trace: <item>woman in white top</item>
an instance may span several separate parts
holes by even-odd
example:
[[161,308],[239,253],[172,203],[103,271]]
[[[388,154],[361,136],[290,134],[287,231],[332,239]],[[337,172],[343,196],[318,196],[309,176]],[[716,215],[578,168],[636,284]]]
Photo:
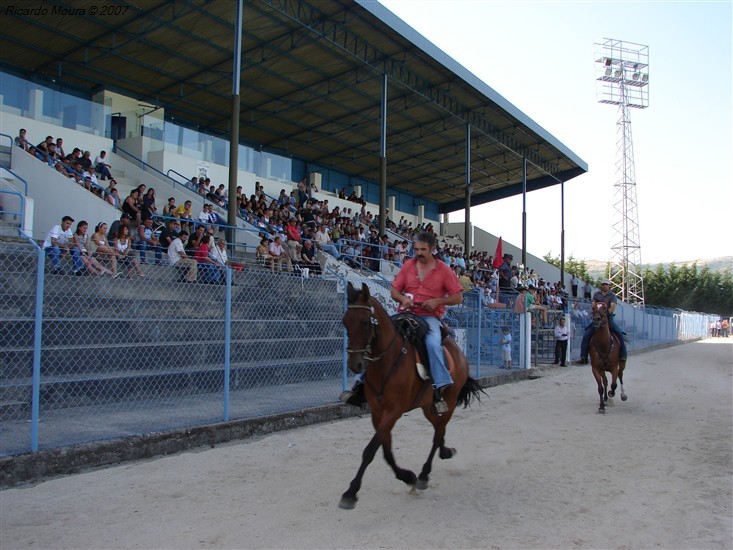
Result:
[[[86,247],[88,240],[86,232],[88,228],[88,223],[83,220],[77,224],[77,228],[72,237],[72,247],[77,249],[80,254],[80,259],[87,271],[95,275],[113,275],[112,271],[105,268],[94,258],[90,255]],[[83,275],[83,271],[81,269],[74,271],[75,275]]]
[[130,278],[133,268],[138,276],[143,276],[142,272],[134,256],[129,235],[129,227],[125,225],[120,225],[118,234],[114,241],[114,249],[119,265],[127,268],[127,277]]
[[93,257],[100,261],[109,262],[111,273],[112,271],[113,276],[117,276],[117,258],[114,250],[109,244],[106,238],[108,227],[107,223],[101,222],[95,227],[95,232],[90,239],[90,249]]

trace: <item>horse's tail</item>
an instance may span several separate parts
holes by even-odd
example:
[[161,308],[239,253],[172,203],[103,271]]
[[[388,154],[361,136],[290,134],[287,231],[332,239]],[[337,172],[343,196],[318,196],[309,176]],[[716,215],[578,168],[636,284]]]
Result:
[[474,379],[469,376],[459,393],[457,401],[457,406],[462,404],[464,409],[470,405],[474,398],[480,402],[480,393],[487,395],[482,386]]

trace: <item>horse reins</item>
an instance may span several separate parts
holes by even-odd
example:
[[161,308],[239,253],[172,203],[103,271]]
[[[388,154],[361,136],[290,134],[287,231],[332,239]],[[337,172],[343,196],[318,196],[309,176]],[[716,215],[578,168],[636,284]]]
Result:
[[[370,336],[364,348],[358,349],[348,349],[346,350],[348,354],[357,353],[362,353],[364,360],[371,362],[379,361],[386,353],[389,350],[397,336],[397,330],[393,338],[381,354],[375,357],[371,355],[372,347],[372,343],[376,337],[376,327],[379,325],[379,321],[374,314],[374,307],[370,305],[369,306],[363,305],[353,304],[347,306],[347,309],[367,309],[370,313]],[[403,345],[402,354],[406,353],[406,350]]]
[[[376,337],[376,328],[379,324],[379,321],[374,314],[374,307],[363,305],[353,304],[347,306],[347,309],[367,309],[370,313],[370,336],[365,347],[360,349],[351,349],[347,348],[347,353],[363,353],[363,359],[369,362],[375,362],[381,360],[382,358],[392,346],[399,333],[396,329],[392,339],[381,354],[375,357],[371,356],[371,346],[373,341]],[[403,344],[396,360],[382,380],[380,389],[375,388],[365,377],[364,382],[370,386],[379,400],[381,399],[385,386],[400,365],[402,357],[406,355],[407,349],[404,345],[405,339],[403,335]]]

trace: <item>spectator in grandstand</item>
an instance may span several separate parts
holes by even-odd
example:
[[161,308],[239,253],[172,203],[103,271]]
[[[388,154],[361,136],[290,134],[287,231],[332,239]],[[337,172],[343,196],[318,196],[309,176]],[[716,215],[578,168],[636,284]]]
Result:
[[183,271],[181,280],[188,282],[197,282],[198,270],[198,265],[195,259],[188,256],[184,248],[183,241],[189,236],[187,231],[182,230],[172,241],[167,250],[168,257],[170,265],[175,267]]
[[163,208],[162,212],[163,216],[170,216],[175,214],[177,207],[175,203],[175,197],[169,197],[167,203]]
[[186,230],[187,232],[191,230],[192,222],[192,203],[190,200],[186,200],[183,205],[178,206],[176,211],[177,217],[181,219],[181,228]]
[[212,247],[209,252],[209,257],[215,261],[222,266],[228,266],[229,262],[227,253],[226,248],[226,238],[221,237],[216,240],[216,246]]
[[156,265],[162,264],[162,253],[159,240],[155,235],[152,218],[147,218],[137,229],[137,239],[134,247],[139,251],[140,259],[140,263],[143,264],[147,263],[147,251],[150,250],[154,251],[155,255],[155,261]]
[[111,170],[111,166],[106,160],[106,151],[102,150],[99,155],[95,159],[93,164],[95,169],[100,175],[100,180],[104,182],[105,178],[112,179]]
[[122,205],[122,211],[128,215],[132,221],[133,219],[136,226],[142,222],[142,214],[141,210],[138,206],[139,193],[137,189],[133,189],[124,201]]
[[127,277],[130,278],[133,271],[141,278],[143,274],[134,255],[131,240],[129,236],[129,226],[120,224],[117,236],[114,241],[113,245],[117,258],[117,262],[120,269],[126,269]]
[[79,161],[83,169],[86,170],[91,171],[93,167],[93,164],[90,151],[84,151]]
[[95,232],[91,235],[90,242],[90,249],[93,257],[100,262],[108,262],[112,275],[116,277],[118,273],[117,268],[116,254],[110,245],[106,237],[108,227],[106,223],[102,222],[96,225]]
[[592,292],[592,286],[589,282],[585,282],[584,285],[584,299],[587,300],[591,300]]
[[176,219],[170,219],[166,225],[162,228],[158,237],[159,245],[161,249],[167,250],[173,241],[180,231],[180,222]]
[[274,273],[275,269],[275,265],[277,262],[278,271],[283,271],[282,266],[283,259],[286,263],[288,273],[293,271],[292,261],[289,255],[285,251],[282,245],[282,239],[278,234],[269,245],[268,250],[270,257],[270,270]]
[[295,221],[295,219],[289,219],[286,223],[285,228],[286,240],[289,254],[294,262],[300,262],[300,254],[298,247],[301,243],[301,236]]
[[195,232],[191,234],[185,247],[186,252],[190,257],[194,257],[196,249],[199,247],[206,233],[204,225],[200,225],[196,227]]
[[96,275],[106,275],[113,276],[113,272],[100,264],[89,252],[87,248],[89,237],[87,234],[88,224],[84,219],[77,224],[77,228],[72,237],[71,252],[74,265],[74,275],[80,276],[89,273]]
[[577,298],[579,282],[580,282],[578,277],[574,274],[573,274],[571,278],[571,290],[573,298]]
[[27,131],[25,128],[21,128],[18,135],[14,139],[14,145],[28,152],[30,145],[26,137]]
[[69,216],[64,216],[61,221],[61,224],[53,226],[49,232],[44,242],[43,247],[51,263],[52,267],[51,274],[64,274],[60,262],[62,254],[68,254],[70,249],[72,237],[71,226],[75,220]]
[[255,255],[256,260],[259,266],[264,266],[269,265],[271,258],[269,251],[269,240],[265,237],[263,237],[260,242],[256,250]]
[[107,235],[107,239],[109,243],[113,243],[119,231],[119,227],[122,225],[126,225],[129,230],[131,219],[129,215],[123,212],[120,217],[120,219],[113,222],[111,226]]
[[142,199],[141,217],[143,221],[157,215],[157,208],[155,195],[155,191],[152,187],[145,192]]
[[55,145],[53,142],[53,136],[47,136],[45,140],[36,145],[34,149],[36,157],[45,162],[49,163],[49,166],[53,164],[49,155],[49,146],[52,144],[55,152]]
[[205,227],[207,227],[211,223],[211,219],[209,214],[210,212],[210,206],[208,203],[204,203],[202,209],[197,218],[199,223]]
[[541,319],[542,325],[548,328],[548,313],[547,315],[548,307],[541,303],[538,297],[536,287],[531,284],[528,287],[528,297],[531,297],[531,303],[527,309],[528,310],[539,310],[541,315]]
[[340,254],[336,246],[332,242],[332,240],[325,225],[321,225],[315,235],[315,239],[317,248],[325,252],[338,259],[340,259]]
[[513,275],[513,271],[511,265],[512,260],[513,262],[513,256],[507,253],[503,255],[503,262],[499,270],[499,286],[500,290],[507,291],[511,289],[511,280]]
[[312,240],[304,240],[300,246],[299,244],[300,258],[300,264],[301,268],[308,268],[312,274],[321,274],[321,267],[316,257],[315,250]]
[[67,156],[66,155],[63,148],[63,140],[62,138],[58,138],[56,139],[55,148],[56,158],[61,159],[65,158]]
[[209,255],[209,245],[211,238],[209,234],[205,234],[202,239],[200,245],[195,249],[194,259],[197,261],[200,278],[200,282],[204,283],[213,284],[221,283],[224,273],[222,268]]

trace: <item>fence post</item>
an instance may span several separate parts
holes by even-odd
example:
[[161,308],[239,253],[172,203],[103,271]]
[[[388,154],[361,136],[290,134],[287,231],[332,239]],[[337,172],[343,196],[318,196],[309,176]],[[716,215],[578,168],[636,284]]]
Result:
[[231,345],[231,314],[232,292],[232,268],[228,267],[224,269],[226,274],[225,301],[225,315],[224,348],[224,391],[223,414],[223,420],[228,422],[230,413],[230,367]]
[[478,289],[477,304],[477,345],[475,377],[480,378],[481,357],[482,329],[482,311],[483,297],[484,289]]
[[[348,341],[346,332],[344,329],[342,348],[342,392],[347,389],[348,374],[347,359],[347,341]],[[341,289],[343,289],[343,312],[346,312],[348,304],[347,287],[348,283],[345,276],[343,274],[339,276],[339,280],[338,284]]]
[[39,436],[40,398],[40,384],[41,362],[43,307],[43,300],[45,276],[45,250],[39,246],[37,250],[38,258],[38,271],[36,285],[35,319],[34,332],[33,370],[32,379],[31,418],[31,451],[36,452],[39,447]]

